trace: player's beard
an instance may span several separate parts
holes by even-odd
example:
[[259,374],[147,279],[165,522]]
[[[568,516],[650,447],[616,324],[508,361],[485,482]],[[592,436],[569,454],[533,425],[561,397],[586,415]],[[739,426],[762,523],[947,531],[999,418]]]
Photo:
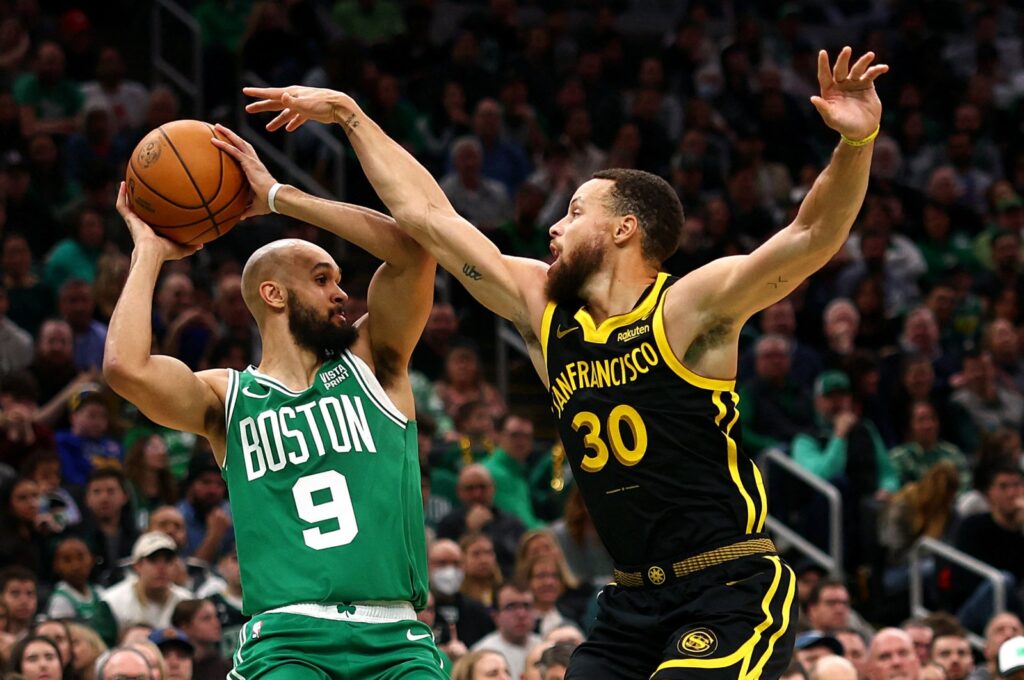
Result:
[[565,306],[574,306],[583,302],[581,292],[588,279],[600,268],[606,250],[596,238],[588,242],[582,244],[569,256],[563,255],[549,268],[545,287],[548,299]]
[[316,309],[299,301],[295,292],[289,290],[288,324],[290,330],[297,344],[315,353],[323,361],[337,357],[352,345],[358,335],[358,329],[350,324],[336,325],[329,319],[337,310],[333,309],[325,316]]

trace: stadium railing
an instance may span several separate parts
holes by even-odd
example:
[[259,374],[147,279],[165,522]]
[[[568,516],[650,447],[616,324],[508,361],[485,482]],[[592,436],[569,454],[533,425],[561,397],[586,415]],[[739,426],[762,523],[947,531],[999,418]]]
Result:
[[828,552],[824,551],[803,536],[797,529],[786,524],[783,519],[769,513],[766,519],[766,527],[769,532],[826,570],[835,577],[841,577],[843,572],[842,502],[839,490],[833,485],[803,468],[784,452],[777,449],[768,449],[761,454],[758,461],[766,490],[770,488],[771,470],[776,469],[791,478],[809,487],[815,492],[824,496],[829,506],[829,519]]
[[[991,583],[993,591],[993,615],[1005,611],[1007,600],[1006,584],[1000,571],[992,566],[975,558],[947,543],[928,537],[923,537],[910,550],[910,605],[912,617],[925,617],[932,612],[924,604],[924,580],[925,576],[924,561],[927,555],[941,558],[977,575]],[[982,649],[985,643],[983,638],[969,631],[968,638],[975,648]]]
[[[203,119],[203,66],[201,31],[199,23],[185,10],[179,5],[171,0],[156,0],[151,13],[151,61],[158,78],[168,80],[191,101],[191,112],[196,118]],[[191,53],[191,62],[188,75],[173,63],[174,56],[173,51],[182,48]],[[187,38],[187,44],[181,44],[167,39],[183,29]]]

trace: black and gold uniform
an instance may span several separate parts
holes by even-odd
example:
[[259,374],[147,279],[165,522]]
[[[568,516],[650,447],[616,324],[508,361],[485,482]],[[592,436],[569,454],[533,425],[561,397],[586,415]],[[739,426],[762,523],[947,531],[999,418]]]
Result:
[[738,400],[733,381],[704,378],[685,368],[669,347],[664,327],[663,307],[667,289],[678,280],[664,273],[644,292],[633,311],[596,325],[585,309],[571,310],[549,303],[542,321],[541,336],[552,404],[566,454],[597,531],[615,562],[615,583],[601,592],[599,622],[574,658],[567,678],[722,677],[779,677],[791,658],[796,601],[794,577],[763,532],[767,512],[764,486],[756,465],[741,451]]

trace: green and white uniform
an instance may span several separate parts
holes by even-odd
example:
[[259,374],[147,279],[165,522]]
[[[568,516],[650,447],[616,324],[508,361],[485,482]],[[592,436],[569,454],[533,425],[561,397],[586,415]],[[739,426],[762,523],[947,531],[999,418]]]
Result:
[[[242,628],[232,677],[249,680],[271,672],[275,678],[372,677],[403,677],[442,678],[441,663],[425,625],[415,621],[415,610],[424,607],[428,588],[416,427],[394,406],[366,364],[349,351],[321,366],[309,388],[298,393],[251,367],[242,373],[230,370],[225,404],[227,441],[224,469],[234,522],[243,594],[243,611],[254,618]],[[364,671],[363,651],[375,658]]]

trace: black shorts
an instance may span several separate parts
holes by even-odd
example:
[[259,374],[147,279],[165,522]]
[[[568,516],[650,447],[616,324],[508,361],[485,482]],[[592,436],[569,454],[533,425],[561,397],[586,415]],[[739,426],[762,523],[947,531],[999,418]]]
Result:
[[632,587],[609,585],[599,595],[597,620],[587,640],[575,650],[565,680],[673,680],[685,678],[716,679],[779,679],[792,659],[798,610],[795,574],[777,554],[743,557],[660,586]]

